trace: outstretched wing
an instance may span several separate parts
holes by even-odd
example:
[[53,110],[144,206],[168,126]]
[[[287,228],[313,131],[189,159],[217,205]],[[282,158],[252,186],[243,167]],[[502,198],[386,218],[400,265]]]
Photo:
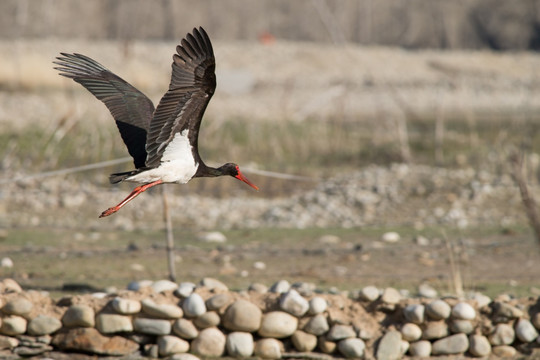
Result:
[[62,75],[72,79],[83,86],[106,105],[115,120],[123,140],[134,160],[134,164],[136,168],[144,167],[147,154],[145,144],[150,121],[154,110],[154,106],[150,99],[134,87],[89,57],[79,54],[72,54],[62,53],[53,63],[60,66],[54,68]]
[[152,119],[146,141],[146,149],[147,153],[146,166],[151,167],[159,166],[165,150],[178,133],[185,134],[183,130],[187,130],[188,138],[193,156],[198,163],[200,159],[197,149],[198,145],[198,134],[203,114],[216,87],[215,68],[215,60],[210,40],[204,29],[200,27],[184,38],[176,49],[178,53],[173,55],[172,74],[169,90],[161,99]]

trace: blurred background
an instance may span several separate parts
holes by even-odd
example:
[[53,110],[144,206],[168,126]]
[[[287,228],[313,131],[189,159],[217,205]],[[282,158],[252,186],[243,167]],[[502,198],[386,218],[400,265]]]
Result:
[[[166,269],[151,265],[164,254],[163,197],[159,189],[143,194],[111,218],[98,220],[96,216],[128,195],[132,184],[109,185],[108,174],[133,168],[108,109],[81,86],[56,74],[52,62],[62,51],[90,56],[158,102],[169,84],[171,60],[176,44],[195,27],[204,26],[214,44],[218,88],[207,110],[200,134],[200,153],[210,166],[235,161],[262,190],[257,193],[233,179],[198,179],[185,186],[165,186],[178,245],[187,256],[177,258],[189,280],[213,274],[240,286],[249,280],[288,277],[350,287],[359,282],[414,284],[424,281],[448,282],[448,248],[466,266],[469,288],[513,285],[529,291],[538,270],[536,247],[514,178],[516,169],[510,159],[518,155],[533,196],[536,192],[540,155],[540,55],[540,1],[445,0],[271,0],[203,0],[198,2],[177,0],[5,0],[0,3],[0,252],[10,259],[0,274],[14,277],[27,286],[58,287],[63,280],[118,285],[135,278],[166,276]],[[224,233],[228,245],[205,242],[204,230]],[[499,261],[518,264],[517,273],[490,268]],[[389,255],[405,261],[399,275],[388,263]],[[294,262],[294,266],[272,266],[276,254]],[[382,235],[391,230],[400,234],[400,241],[386,241]],[[96,258],[105,265],[95,270]],[[295,262],[301,256],[305,267]]]

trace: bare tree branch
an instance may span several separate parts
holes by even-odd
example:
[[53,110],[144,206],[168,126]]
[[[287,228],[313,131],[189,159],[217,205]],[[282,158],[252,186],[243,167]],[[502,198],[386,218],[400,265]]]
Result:
[[524,154],[516,152],[510,156],[510,160],[513,166],[513,177],[520,191],[521,196],[531,227],[532,227],[539,245],[540,243],[540,219],[538,213],[538,208],[535,200],[533,196],[529,191],[528,185],[524,174],[523,163]]

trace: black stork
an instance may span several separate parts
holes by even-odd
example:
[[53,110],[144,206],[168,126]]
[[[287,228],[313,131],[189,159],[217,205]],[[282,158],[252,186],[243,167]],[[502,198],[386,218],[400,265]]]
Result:
[[167,91],[156,108],[147,96],[91,58],[77,53],[72,54],[62,53],[54,62],[60,75],[70,78],[82,85],[106,105],[114,119],[129,153],[134,159],[135,170],[110,175],[110,183],[125,181],[140,183],[125,199],[118,204],[102,212],[100,218],[114,214],[127,203],[151,187],[165,183],[186,183],[194,177],[213,177],[230,175],[246,183],[258,191],[257,186],[250,182],[241,172],[237,164],[227,163],[217,168],[208,167],[202,160],[198,151],[198,134],[203,114],[216,88],[215,61],[213,50],[209,37],[203,28],[199,27],[185,37],[177,47],[173,58],[171,82]]

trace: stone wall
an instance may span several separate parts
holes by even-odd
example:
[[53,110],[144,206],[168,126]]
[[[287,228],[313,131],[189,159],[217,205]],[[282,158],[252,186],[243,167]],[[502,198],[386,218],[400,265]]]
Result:
[[190,360],[209,357],[227,356],[237,358],[256,356],[263,358],[304,357],[322,359],[330,357],[396,359],[407,355],[422,357],[457,354],[475,357],[529,354],[538,346],[540,322],[540,298],[513,299],[505,294],[493,299],[478,293],[466,299],[438,296],[434,289],[422,287],[418,297],[409,297],[394,288],[378,289],[371,285],[350,294],[333,294],[317,292],[311,283],[298,283],[291,285],[284,279],[269,287],[255,283],[246,291],[231,291],[218,280],[207,278],[197,284],[165,281],[131,283],[127,290],[65,297],[55,302],[47,294],[35,291],[23,291],[15,281],[6,278],[0,284],[1,323],[0,328],[0,357],[7,359],[37,355],[55,358],[62,352],[75,352],[101,356],[127,356],[131,359],[146,357]]

